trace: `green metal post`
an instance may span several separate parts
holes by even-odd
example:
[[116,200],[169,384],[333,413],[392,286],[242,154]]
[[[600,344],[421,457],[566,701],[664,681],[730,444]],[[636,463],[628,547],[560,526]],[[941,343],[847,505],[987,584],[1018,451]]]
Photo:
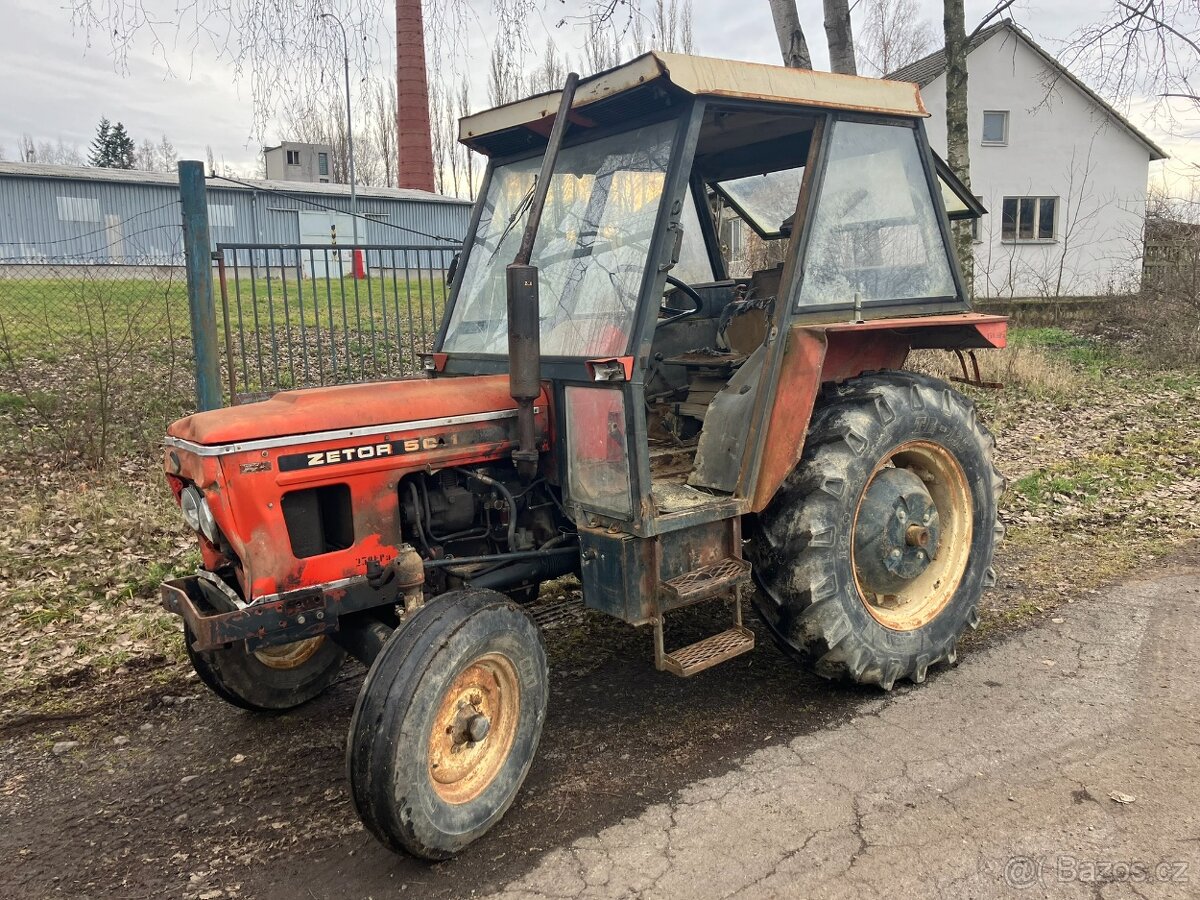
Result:
[[179,161],[178,166],[189,307],[195,361],[197,409],[202,411],[220,408],[223,404],[219,359],[217,320],[213,291],[211,242],[203,163],[199,161]]

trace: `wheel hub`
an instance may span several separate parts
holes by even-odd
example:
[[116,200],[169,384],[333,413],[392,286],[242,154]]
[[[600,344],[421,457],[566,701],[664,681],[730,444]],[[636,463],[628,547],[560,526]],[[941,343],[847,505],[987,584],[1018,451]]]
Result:
[[503,766],[515,741],[520,704],[519,679],[511,661],[499,654],[488,654],[465,667],[447,688],[435,716],[428,746],[429,772],[433,789],[448,803],[464,803],[478,797],[489,785]]
[[892,467],[879,471],[868,487],[859,510],[855,538],[856,573],[861,586],[882,601],[901,592],[903,588],[924,572],[937,555],[941,536],[941,525],[937,507],[924,482],[911,470]]

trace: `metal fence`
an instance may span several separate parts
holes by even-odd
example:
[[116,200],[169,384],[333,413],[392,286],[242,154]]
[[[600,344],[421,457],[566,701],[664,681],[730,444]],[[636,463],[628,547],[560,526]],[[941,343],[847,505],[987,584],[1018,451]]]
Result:
[[448,291],[446,274],[459,247],[455,245],[363,245],[356,248],[311,244],[217,244],[218,325],[223,343],[228,396],[233,403],[256,399],[284,389],[394,378],[419,371],[420,354],[429,350],[445,310]]

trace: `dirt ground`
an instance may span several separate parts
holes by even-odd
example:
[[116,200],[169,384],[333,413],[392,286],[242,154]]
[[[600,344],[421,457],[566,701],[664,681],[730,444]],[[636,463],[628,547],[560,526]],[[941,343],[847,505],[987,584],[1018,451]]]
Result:
[[[358,823],[344,791],[344,735],[363,670],[355,665],[327,695],[289,716],[257,717],[229,707],[208,693],[179,660],[175,625],[152,605],[154,572],[146,572],[158,548],[176,565],[189,561],[175,524],[158,506],[144,542],[118,519],[92,538],[93,513],[87,501],[65,500],[70,482],[45,471],[0,474],[9,496],[0,569],[6,601],[0,608],[0,640],[10,651],[0,675],[0,897],[300,897],[463,896],[501,885],[530,869],[543,853],[642,812],[697,780],[725,773],[752,751],[846,724],[881,698],[878,691],[830,685],[796,669],[761,632],[755,651],[690,680],[676,679],[653,670],[650,635],[584,610],[569,579],[544,591],[535,610],[544,627],[552,665],[550,711],[538,757],[517,803],[495,830],[460,859],[431,866],[395,857],[378,847]],[[1011,483],[1001,511],[1010,533],[997,558],[999,584],[984,602],[982,627],[964,649],[967,657],[1046,623],[1131,571],[1144,571],[1200,534],[1200,376],[1133,370],[1070,342],[1052,351],[1063,371],[1017,373],[1022,385],[1000,395],[980,393],[981,414],[997,434],[1001,467]],[[719,612],[700,609],[671,620],[679,644],[717,628]],[[66,530],[94,580],[85,582],[57,561],[65,540],[46,521]]]

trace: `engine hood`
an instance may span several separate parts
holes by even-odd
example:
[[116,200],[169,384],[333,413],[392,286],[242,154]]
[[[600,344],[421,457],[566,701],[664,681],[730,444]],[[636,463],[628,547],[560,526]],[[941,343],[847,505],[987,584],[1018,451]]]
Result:
[[255,440],[407,422],[514,409],[516,405],[510,395],[507,374],[450,378],[423,378],[298,390],[279,393],[265,401],[193,414],[175,422],[168,428],[168,436],[207,446],[241,443]]

